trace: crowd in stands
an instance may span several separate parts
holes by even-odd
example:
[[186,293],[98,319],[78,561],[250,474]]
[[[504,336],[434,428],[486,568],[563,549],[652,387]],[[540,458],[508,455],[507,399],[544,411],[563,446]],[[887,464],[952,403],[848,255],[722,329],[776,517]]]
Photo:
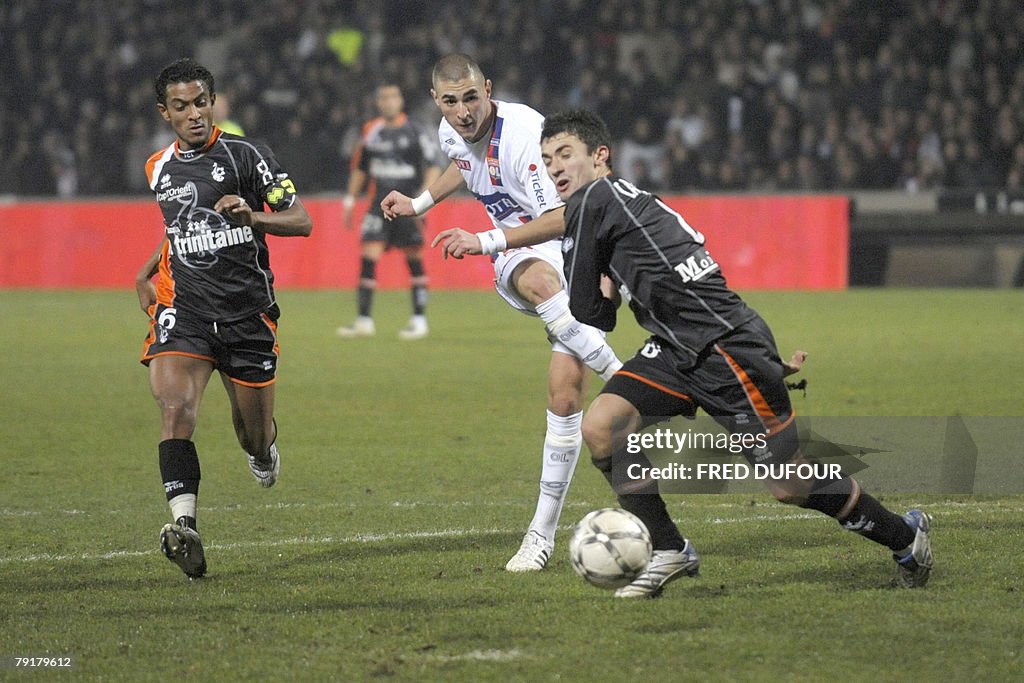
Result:
[[496,98],[525,102],[545,113],[572,106],[594,109],[606,119],[616,140],[615,171],[641,186],[664,192],[902,190],[977,188],[1024,191],[1024,9],[1019,0],[539,0],[446,1],[382,0],[211,0],[187,4],[158,0],[9,1],[0,4],[0,116],[1,194],[61,196],[130,195],[146,193],[144,159],[174,138],[156,111],[152,80],[163,65],[181,56],[193,56],[214,71],[218,93],[233,106],[229,117],[249,135],[268,141],[303,193],[341,191],[360,125],[373,114],[373,86],[386,80],[403,87],[409,112],[433,131],[440,118],[429,95],[430,67],[440,55],[458,50],[475,56],[494,83]]

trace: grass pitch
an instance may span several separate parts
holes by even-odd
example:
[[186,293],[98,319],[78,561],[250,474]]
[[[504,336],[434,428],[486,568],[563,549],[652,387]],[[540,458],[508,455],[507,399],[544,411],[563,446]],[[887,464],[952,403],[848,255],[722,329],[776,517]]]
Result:
[[[614,504],[602,478],[582,460],[571,490],[554,558],[545,572],[523,576],[502,571],[530,519],[536,495],[548,354],[539,323],[511,312],[491,293],[434,292],[429,339],[402,343],[394,336],[409,314],[406,292],[381,292],[377,303],[377,338],[339,341],[332,331],[354,313],[350,292],[283,292],[282,361],[277,394],[283,464],[279,485],[262,491],[251,477],[231,430],[226,399],[217,379],[207,389],[196,437],[203,468],[199,521],[210,566],[209,578],[191,583],[157,551],[157,532],[168,517],[157,466],[158,413],[138,358],[146,325],[130,290],[122,292],[0,292],[2,419],[0,430],[0,680],[23,680],[14,657],[73,656],[76,675],[105,680],[523,680],[1009,680],[1024,672],[1021,573],[1023,496],[885,494],[885,503],[899,512],[918,504],[934,514],[936,570],[927,589],[908,592],[887,587],[893,568],[887,552],[814,513],[777,504],[766,494],[670,496],[670,511],[703,554],[702,577],[673,584],[658,601],[622,602],[574,577],[567,556],[568,527],[592,508]],[[1024,298],[1016,291],[886,290],[833,293],[755,293],[746,297],[772,325],[784,356],[797,347],[808,350],[808,396],[793,395],[797,410],[808,415],[1020,415],[1019,385],[1024,369]],[[624,312],[611,341],[625,358],[645,336]]]

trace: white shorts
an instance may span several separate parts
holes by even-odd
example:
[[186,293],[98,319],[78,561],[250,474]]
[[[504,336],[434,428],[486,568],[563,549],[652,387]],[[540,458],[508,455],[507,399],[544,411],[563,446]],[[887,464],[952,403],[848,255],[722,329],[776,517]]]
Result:
[[[509,249],[499,254],[493,263],[495,274],[495,288],[498,294],[511,306],[517,310],[530,316],[539,317],[533,305],[517,293],[512,285],[512,274],[519,265],[528,260],[539,259],[549,264],[557,273],[563,290],[568,289],[563,270],[563,260],[560,240],[552,240],[547,242],[529,247]],[[552,346],[552,350],[574,356],[573,352],[561,342],[548,336]]]

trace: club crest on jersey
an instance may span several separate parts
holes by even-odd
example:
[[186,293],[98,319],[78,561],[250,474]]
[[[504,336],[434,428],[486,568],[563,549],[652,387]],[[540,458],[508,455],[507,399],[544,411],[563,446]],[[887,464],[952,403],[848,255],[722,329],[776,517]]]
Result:
[[488,157],[487,160],[488,173],[490,178],[491,184],[495,186],[501,186],[502,182],[499,159]]
[[212,171],[211,172],[211,176],[214,180],[218,182],[222,182],[225,178],[226,171],[224,167],[214,162]]

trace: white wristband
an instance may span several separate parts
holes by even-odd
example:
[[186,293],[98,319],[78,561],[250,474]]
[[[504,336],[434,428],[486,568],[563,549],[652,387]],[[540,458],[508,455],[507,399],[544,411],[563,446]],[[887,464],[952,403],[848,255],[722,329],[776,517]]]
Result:
[[435,202],[428,189],[423,192],[423,193],[412,199],[412,207],[414,212],[417,216],[421,215],[434,206]]
[[354,205],[355,201],[354,197],[351,195],[345,195],[343,198],[343,207],[347,210],[351,210]]
[[483,255],[491,255],[505,250],[507,246],[507,240],[504,231],[500,228],[496,228],[488,231],[476,233],[476,235],[480,241],[481,245],[481,250]]

